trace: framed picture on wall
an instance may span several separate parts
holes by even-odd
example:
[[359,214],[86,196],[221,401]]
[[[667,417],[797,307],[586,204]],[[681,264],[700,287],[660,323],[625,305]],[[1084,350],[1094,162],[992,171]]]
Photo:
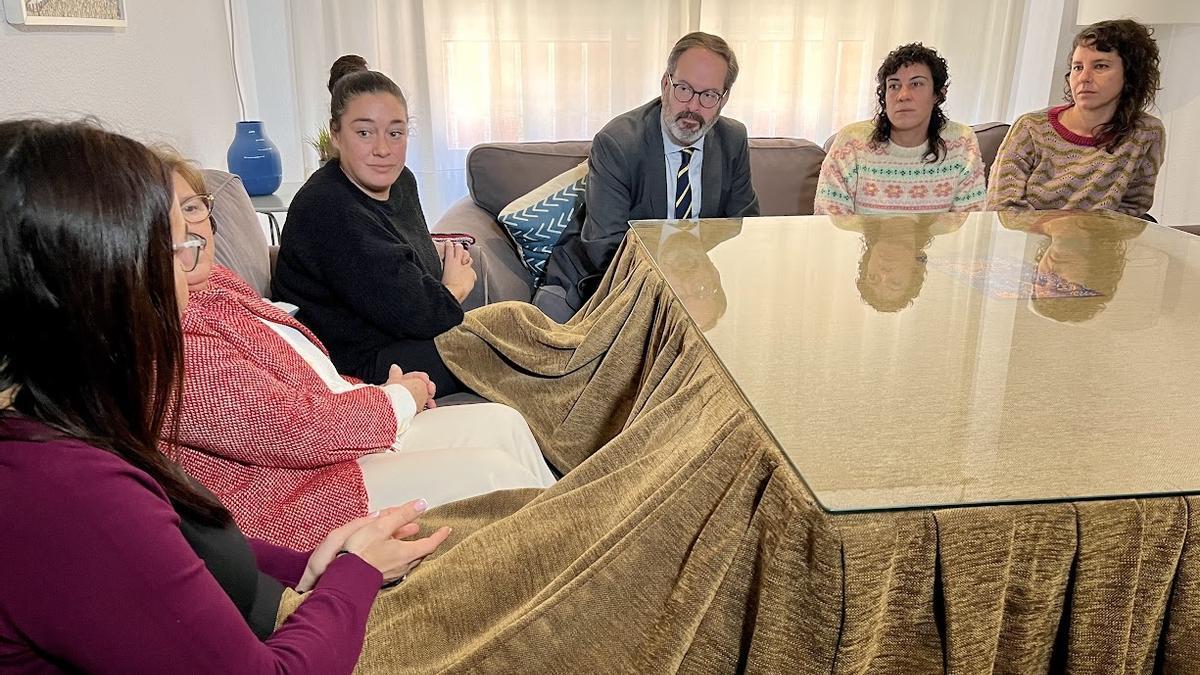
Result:
[[123,27],[127,26],[125,0],[4,0],[4,8],[8,22],[17,25],[42,26],[78,26]]

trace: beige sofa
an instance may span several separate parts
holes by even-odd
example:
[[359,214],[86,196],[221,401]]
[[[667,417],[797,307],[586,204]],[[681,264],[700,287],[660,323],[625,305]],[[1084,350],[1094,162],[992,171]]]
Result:
[[[468,154],[466,170],[469,194],[454,204],[430,229],[434,232],[464,232],[476,237],[475,255],[479,280],[464,305],[468,309],[503,300],[530,300],[533,292],[533,277],[521,262],[515,245],[496,219],[501,210],[518,197],[584,161],[590,148],[590,141],[561,141],[555,142],[498,143],[475,146]],[[808,140],[788,138],[750,138],[751,177],[759,199],[761,215],[811,215],[819,170],[826,153],[821,147]],[[1009,126],[1001,122],[974,126],[988,170]]]
[[203,175],[207,189],[214,195],[212,218],[215,229],[216,249],[215,258],[217,262],[234,271],[263,297],[269,297],[271,276],[278,247],[269,245],[251,201],[239,177],[219,169],[204,169]]

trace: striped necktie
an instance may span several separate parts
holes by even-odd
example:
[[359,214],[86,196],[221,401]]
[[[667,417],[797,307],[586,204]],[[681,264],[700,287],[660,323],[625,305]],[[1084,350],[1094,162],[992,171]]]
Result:
[[690,161],[694,148],[690,147],[681,148],[681,163],[676,178],[676,198],[674,211],[675,219],[680,220],[690,219],[692,215],[692,197],[688,170]]

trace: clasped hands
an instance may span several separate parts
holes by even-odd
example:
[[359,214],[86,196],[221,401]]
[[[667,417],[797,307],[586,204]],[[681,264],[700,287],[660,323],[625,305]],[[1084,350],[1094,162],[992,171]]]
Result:
[[397,384],[404,387],[412,396],[418,412],[424,409],[431,409],[437,407],[434,398],[436,391],[436,386],[424,372],[414,371],[404,373],[398,365],[392,364],[389,369],[389,375],[385,384]]

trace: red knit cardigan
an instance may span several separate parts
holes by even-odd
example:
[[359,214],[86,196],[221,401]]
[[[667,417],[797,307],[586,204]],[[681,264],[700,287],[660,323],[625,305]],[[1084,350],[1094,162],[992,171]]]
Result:
[[296,328],[324,351],[314,334],[286,313],[266,302],[232,271],[214,264],[209,290],[191,293],[184,317],[185,372],[178,447],[163,450],[221,499],[245,534],[299,550],[311,550],[332,529],[367,512],[367,496],[356,458],[388,448],[396,439],[397,421],[387,393],[375,386],[335,394],[301,356],[259,318]]

